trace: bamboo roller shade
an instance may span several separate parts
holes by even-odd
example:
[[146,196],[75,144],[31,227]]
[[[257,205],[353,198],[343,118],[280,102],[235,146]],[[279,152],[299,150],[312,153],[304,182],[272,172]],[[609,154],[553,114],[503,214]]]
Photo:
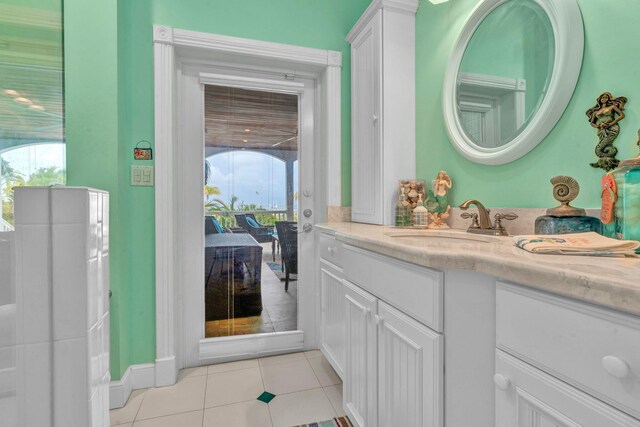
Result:
[[298,140],[297,136],[298,124],[298,99],[296,95],[283,94],[217,86],[205,85],[205,142],[206,146],[219,148],[224,147],[254,149],[264,149],[297,150]]

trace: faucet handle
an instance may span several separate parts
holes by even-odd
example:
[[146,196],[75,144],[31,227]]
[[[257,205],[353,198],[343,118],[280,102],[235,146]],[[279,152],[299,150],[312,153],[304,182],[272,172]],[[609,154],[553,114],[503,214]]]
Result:
[[460,214],[463,219],[472,219],[472,223],[471,227],[475,228],[479,228],[478,214],[476,213],[474,213],[464,212]]
[[494,225],[494,229],[502,229],[504,228],[501,221],[504,219],[505,220],[514,220],[518,218],[518,215],[514,213],[507,213],[503,214],[497,213],[494,217],[495,221]]

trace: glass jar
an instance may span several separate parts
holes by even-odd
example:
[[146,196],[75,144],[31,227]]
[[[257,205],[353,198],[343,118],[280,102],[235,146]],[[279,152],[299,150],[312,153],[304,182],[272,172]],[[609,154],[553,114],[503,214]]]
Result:
[[616,185],[617,200],[614,207],[615,217],[615,230],[616,238],[623,240],[636,240],[640,241],[640,163],[639,158],[620,162],[621,166],[612,172]]
[[549,215],[545,215],[537,218],[535,222],[535,234],[553,235],[558,234],[566,234],[575,233],[594,232],[602,234],[602,223],[598,218],[587,216],[578,216],[558,217]]

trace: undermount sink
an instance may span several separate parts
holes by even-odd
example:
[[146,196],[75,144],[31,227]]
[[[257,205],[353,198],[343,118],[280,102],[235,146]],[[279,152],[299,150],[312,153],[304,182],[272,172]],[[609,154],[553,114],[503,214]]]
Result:
[[502,241],[500,237],[494,236],[474,234],[461,230],[442,230],[420,229],[391,229],[383,234],[395,238],[419,238],[456,240],[461,241],[487,243],[494,243]]

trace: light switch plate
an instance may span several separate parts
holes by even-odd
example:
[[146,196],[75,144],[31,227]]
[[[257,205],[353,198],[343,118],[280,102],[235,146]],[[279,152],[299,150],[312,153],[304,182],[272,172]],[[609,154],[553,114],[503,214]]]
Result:
[[131,165],[131,186],[154,186],[154,166],[139,166]]

